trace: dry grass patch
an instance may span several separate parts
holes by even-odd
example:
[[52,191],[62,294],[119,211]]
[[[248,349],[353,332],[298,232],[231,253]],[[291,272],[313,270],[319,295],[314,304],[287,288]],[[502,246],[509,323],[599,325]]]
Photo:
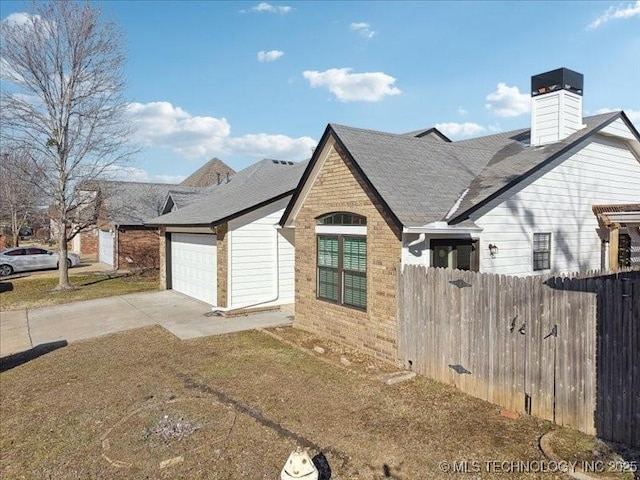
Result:
[[113,273],[107,274],[98,273],[87,275],[76,275],[70,276],[70,283],[77,288],[67,291],[53,291],[57,284],[57,277],[37,276],[0,281],[0,311],[16,310],[26,308],[34,308],[78,301],[158,289],[158,278],[157,273],[140,275],[129,275]]
[[[514,421],[500,417],[498,407],[465,395],[449,387],[420,378],[394,386],[382,385],[377,376],[389,366],[368,367],[376,361],[354,362],[348,369],[336,367],[258,331],[181,342],[158,326],[88,341],[75,343],[0,374],[1,478],[67,478],[276,479],[289,453],[299,444],[310,449],[312,455],[324,452],[333,471],[332,479],[414,479],[431,478],[472,479],[478,475],[443,474],[438,466],[442,461],[543,460],[538,438],[552,427],[549,423],[524,417]],[[482,478],[562,478],[552,475],[482,473]],[[295,341],[293,330],[282,329],[277,332]]]
[[551,443],[554,453],[566,461],[574,462],[581,468],[591,468],[588,474],[600,478],[609,478],[619,480],[634,480],[634,471],[640,476],[640,450],[627,447],[623,445],[606,442],[595,437],[570,429],[562,429],[554,432]]

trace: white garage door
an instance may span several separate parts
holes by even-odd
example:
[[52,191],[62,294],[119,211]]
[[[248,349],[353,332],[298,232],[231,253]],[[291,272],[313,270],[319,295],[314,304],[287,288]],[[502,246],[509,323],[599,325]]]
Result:
[[217,262],[216,239],[215,235],[172,233],[171,238],[171,283],[172,289],[212,305],[216,305],[217,281]]
[[99,261],[113,267],[114,245],[112,232],[99,230]]

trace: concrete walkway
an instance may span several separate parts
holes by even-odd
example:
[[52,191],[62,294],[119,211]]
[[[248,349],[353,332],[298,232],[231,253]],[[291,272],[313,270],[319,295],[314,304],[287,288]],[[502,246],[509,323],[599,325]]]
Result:
[[181,339],[188,339],[291,324],[291,317],[285,312],[266,312],[228,318],[216,316],[205,316],[212,310],[209,305],[170,290],[164,291],[148,292],[111,297],[27,310],[0,312],[0,357],[28,350],[39,345],[61,341],[72,342],[151,325],[160,325]]

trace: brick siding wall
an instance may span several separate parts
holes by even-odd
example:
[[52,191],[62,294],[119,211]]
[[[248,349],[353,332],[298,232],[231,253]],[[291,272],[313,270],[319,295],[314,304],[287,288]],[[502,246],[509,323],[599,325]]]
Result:
[[167,260],[166,256],[167,248],[167,238],[166,227],[161,227],[159,231],[159,288],[162,290],[167,289]]
[[[332,147],[331,152],[295,220],[295,282],[296,288],[295,325],[301,328],[362,350],[384,359],[397,362],[396,337],[396,266],[401,260],[401,233],[357,172],[345,153]],[[316,217],[335,211],[351,212],[367,217],[367,312],[333,304],[316,298]]]
[[228,307],[227,297],[228,299],[228,240],[228,223],[227,223],[216,226],[217,266],[217,306],[222,307]]
[[118,269],[123,269],[128,270],[140,268],[160,268],[160,235],[158,230],[141,227],[128,227],[126,228],[121,228],[118,233]]
[[93,256],[97,257],[98,253],[98,229],[92,227],[92,229],[80,232],[80,254],[84,256]]

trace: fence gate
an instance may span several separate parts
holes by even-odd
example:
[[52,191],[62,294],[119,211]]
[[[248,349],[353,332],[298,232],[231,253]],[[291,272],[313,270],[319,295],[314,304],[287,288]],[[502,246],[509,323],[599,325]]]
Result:
[[518,412],[523,412],[592,434],[597,433],[605,438],[630,443],[640,443],[640,389],[640,282],[638,272],[630,272],[634,279],[623,280],[617,277],[571,278],[512,277],[446,269],[405,266],[400,268],[397,297],[398,307],[398,358],[417,372],[436,380],[453,385],[467,393]]

